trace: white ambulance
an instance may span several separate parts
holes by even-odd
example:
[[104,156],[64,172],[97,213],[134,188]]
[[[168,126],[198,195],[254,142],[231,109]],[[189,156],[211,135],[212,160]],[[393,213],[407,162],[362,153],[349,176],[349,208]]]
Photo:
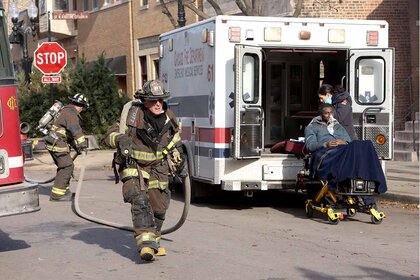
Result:
[[302,169],[303,161],[290,154],[270,153],[270,147],[279,141],[303,137],[303,129],[316,114],[319,103],[317,91],[322,83],[342,84],[353,98],[353,118],[358,138],[372,141],[381,159],[391,159],[393,151],[393,91],[394,69],[393,49],[388,47],[388,25],[387,21],[301,18],[218,16],[165,33],[160,36],[160,78],[172,95],[168,103],[182,124],[182,138],[188,153],[193,193],[196,183],[218,186],[223,190],[252,192],[262,190],[295,188],[296,174]]

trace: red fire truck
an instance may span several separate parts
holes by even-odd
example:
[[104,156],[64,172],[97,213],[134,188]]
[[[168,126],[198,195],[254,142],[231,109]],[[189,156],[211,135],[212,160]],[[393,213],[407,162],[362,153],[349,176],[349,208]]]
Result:
[[9,215],[25,213],[36,211],[40,209],[39,204],[38,186],[24,183],[24,169],[23,171],[24,158],[21,146],[19,112],[17,98],[17,84],[10,53],[10,47],[7,30],[7,18],[4,11],[2,0],[0,0],[0,217]]

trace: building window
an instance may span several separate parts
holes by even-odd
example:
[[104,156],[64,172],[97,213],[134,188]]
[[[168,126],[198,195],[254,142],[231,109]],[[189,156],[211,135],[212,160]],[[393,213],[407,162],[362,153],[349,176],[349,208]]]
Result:
[[89,0],[83,0],[83,11],[88,11],[89,9]]
[[66,0],[54,0],[54,10],[61,11],[68,11],[68,1]]
[[140,71],[141,71],[140,75],[141,81],[141,86],[145,85],[144,84],[147,80],[147,57],[145,56],[140,56]]
[[97,10],[99,5],[98,4],[98,0],[92,0],[92,10]]
[[148,5],[148,0],[141,0],[141,6],[143,6],[143,7]]

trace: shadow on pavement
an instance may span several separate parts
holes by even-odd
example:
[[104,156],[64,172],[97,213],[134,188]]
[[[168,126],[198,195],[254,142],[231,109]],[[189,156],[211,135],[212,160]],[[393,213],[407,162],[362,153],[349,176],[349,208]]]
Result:
[[139,257],[135,243],[132,233],[116,229],[108,228],[91,228],[87,229],[83,229],[77,234],[71,237],[72,239],[82,241],[88,244],[94,244],[98,245],[102,248],[107,250],[111,250],[120,255],[128,259],[129,259],[135,263],[139,263]]
[[31,247],[29,244],[22,240],[15,240],[11,238],[10,238],[9,234],[4,232],[1,229],[0,231],[0,252],[12,251],[16,250],[25,249]]
[[382,269],[362,266],[357,267],[366,273],[361,272],[360,275],[353,274],[346,276],[341,276],[329,275],[326,273],[312,270],[302,267],[295,268],[302,273],[302,279],[312,279],[325,280],[348,279],[366,279],[364,278],[373,279],[397,279],[401,280],[416,279],[413,274],[413,277],[402,276],[402,275],[387,271]]

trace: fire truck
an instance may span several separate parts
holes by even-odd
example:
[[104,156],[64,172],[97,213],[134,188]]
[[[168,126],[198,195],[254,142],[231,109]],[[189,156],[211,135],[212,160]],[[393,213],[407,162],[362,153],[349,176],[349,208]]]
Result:
[[0,0],[0,217],[9,215],[26,213],[36,211],[40,209],[39,202],[38,186],[24,183],[24,168],[23,170],[24,158],[21,143],[21,139],[19,115],[17,97],[17,82],[14,71],[10,53],[10,47],[7,30],[7,18],[4,11],[2,1]]
[[319,103],[317,91],[321,84],[341,85],[349,92],[353,101],[353,120],[358,138],[372,141],[381,160],[391,159],[393,152],[393,92],[394,66],[393,49],[388,46],[388,22],[379,20],[347,20],[315,18],[216,16],[216,17],[165,33],[160,36],[159,52],[160,56],[159,71],[160,78],[171,95],[168,104],[178,117],[182,125],[182,137],[189,160],[193,194],[197,185],[217,186],[226,191],[243,191],[251,195],[256,191],[294,188],[296,184],[296,175],[303,167],[304,162],[292,154],[271,153],[269,148],[282,140],[303,140],[305,127],[317,113]]

